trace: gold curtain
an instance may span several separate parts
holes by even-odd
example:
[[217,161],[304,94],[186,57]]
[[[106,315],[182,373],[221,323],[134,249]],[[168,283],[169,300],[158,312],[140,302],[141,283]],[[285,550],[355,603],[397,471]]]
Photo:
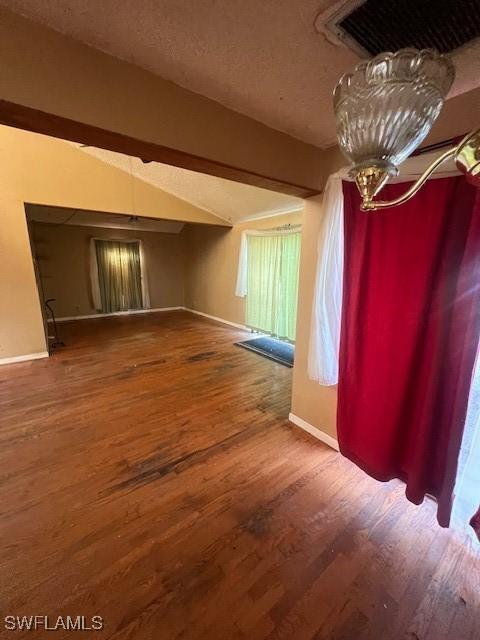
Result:
[[143,305],[142,296],[141,263],[139,242],[124,242],[105,240],[95,240],[96,255],[97,259],[100,295],[103,314],[107,313],[137,309],[141,309]]

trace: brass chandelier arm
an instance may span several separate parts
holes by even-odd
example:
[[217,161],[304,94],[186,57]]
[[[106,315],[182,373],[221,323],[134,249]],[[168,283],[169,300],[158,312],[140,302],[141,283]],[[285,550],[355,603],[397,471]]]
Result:
[[414,196],[430,176],[437,168],[439,166],[448,159],[456,155],[458,149],[458,145],[446,151],[434,161],[432,163],[409,189],[401,196],[396,199],[389,201],[376,201],[364,197],[361,207],[362,211],[372,211],[400,205],[404,203]]

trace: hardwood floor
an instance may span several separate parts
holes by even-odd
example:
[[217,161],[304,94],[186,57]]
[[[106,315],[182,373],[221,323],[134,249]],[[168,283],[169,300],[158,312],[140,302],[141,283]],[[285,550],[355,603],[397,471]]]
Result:
[[[436,527],[432,503],[417,508],[405,501],[401,483],[378,484],[333,451],[289,424],[291,370],[232,345],[245,333],[180,311],[68,323],[60,325],[67,347],[47,360],[0,367],[0,583],[1,618],[7,615],[48,615],[50,625],[61,615],[103,616],[104,629],[88,636],[116,639],[195,640],[273,639],[360,640],[478,640],[480,636],[480,555],[454,534]],[[71,632],[7,632],[1,619],[1,637],[71,637]]]

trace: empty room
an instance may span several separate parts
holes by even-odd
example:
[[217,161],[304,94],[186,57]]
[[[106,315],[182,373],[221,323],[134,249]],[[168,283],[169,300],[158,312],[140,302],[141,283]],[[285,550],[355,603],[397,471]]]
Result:
[[411,0],[263,2],[121,2],[0,0],[0,439],[0,638],[70,638],[72,633],[108,639],[479,640],[480,631],[480,7],[468,0],[415,3]]

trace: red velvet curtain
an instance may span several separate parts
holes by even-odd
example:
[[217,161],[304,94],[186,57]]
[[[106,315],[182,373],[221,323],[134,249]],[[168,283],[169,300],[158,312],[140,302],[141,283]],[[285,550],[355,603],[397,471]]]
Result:
[[[407,204],[380,212],[366,213],[359,210],[360,199],[355,184],[344,182],[345,247],[343,300],[338,397],[338,436],[341,452],[381,482],[400,477],[405,482],[407,498],[418,505],[428,493],[439,501],[438,520],[443,527],[449,524],[453,490],[473,368],[480,332],[480,192],[460,177],[430,180]],[[405,191],[407,183],[388,185],[382,191],[382,199],[395,198]]]

